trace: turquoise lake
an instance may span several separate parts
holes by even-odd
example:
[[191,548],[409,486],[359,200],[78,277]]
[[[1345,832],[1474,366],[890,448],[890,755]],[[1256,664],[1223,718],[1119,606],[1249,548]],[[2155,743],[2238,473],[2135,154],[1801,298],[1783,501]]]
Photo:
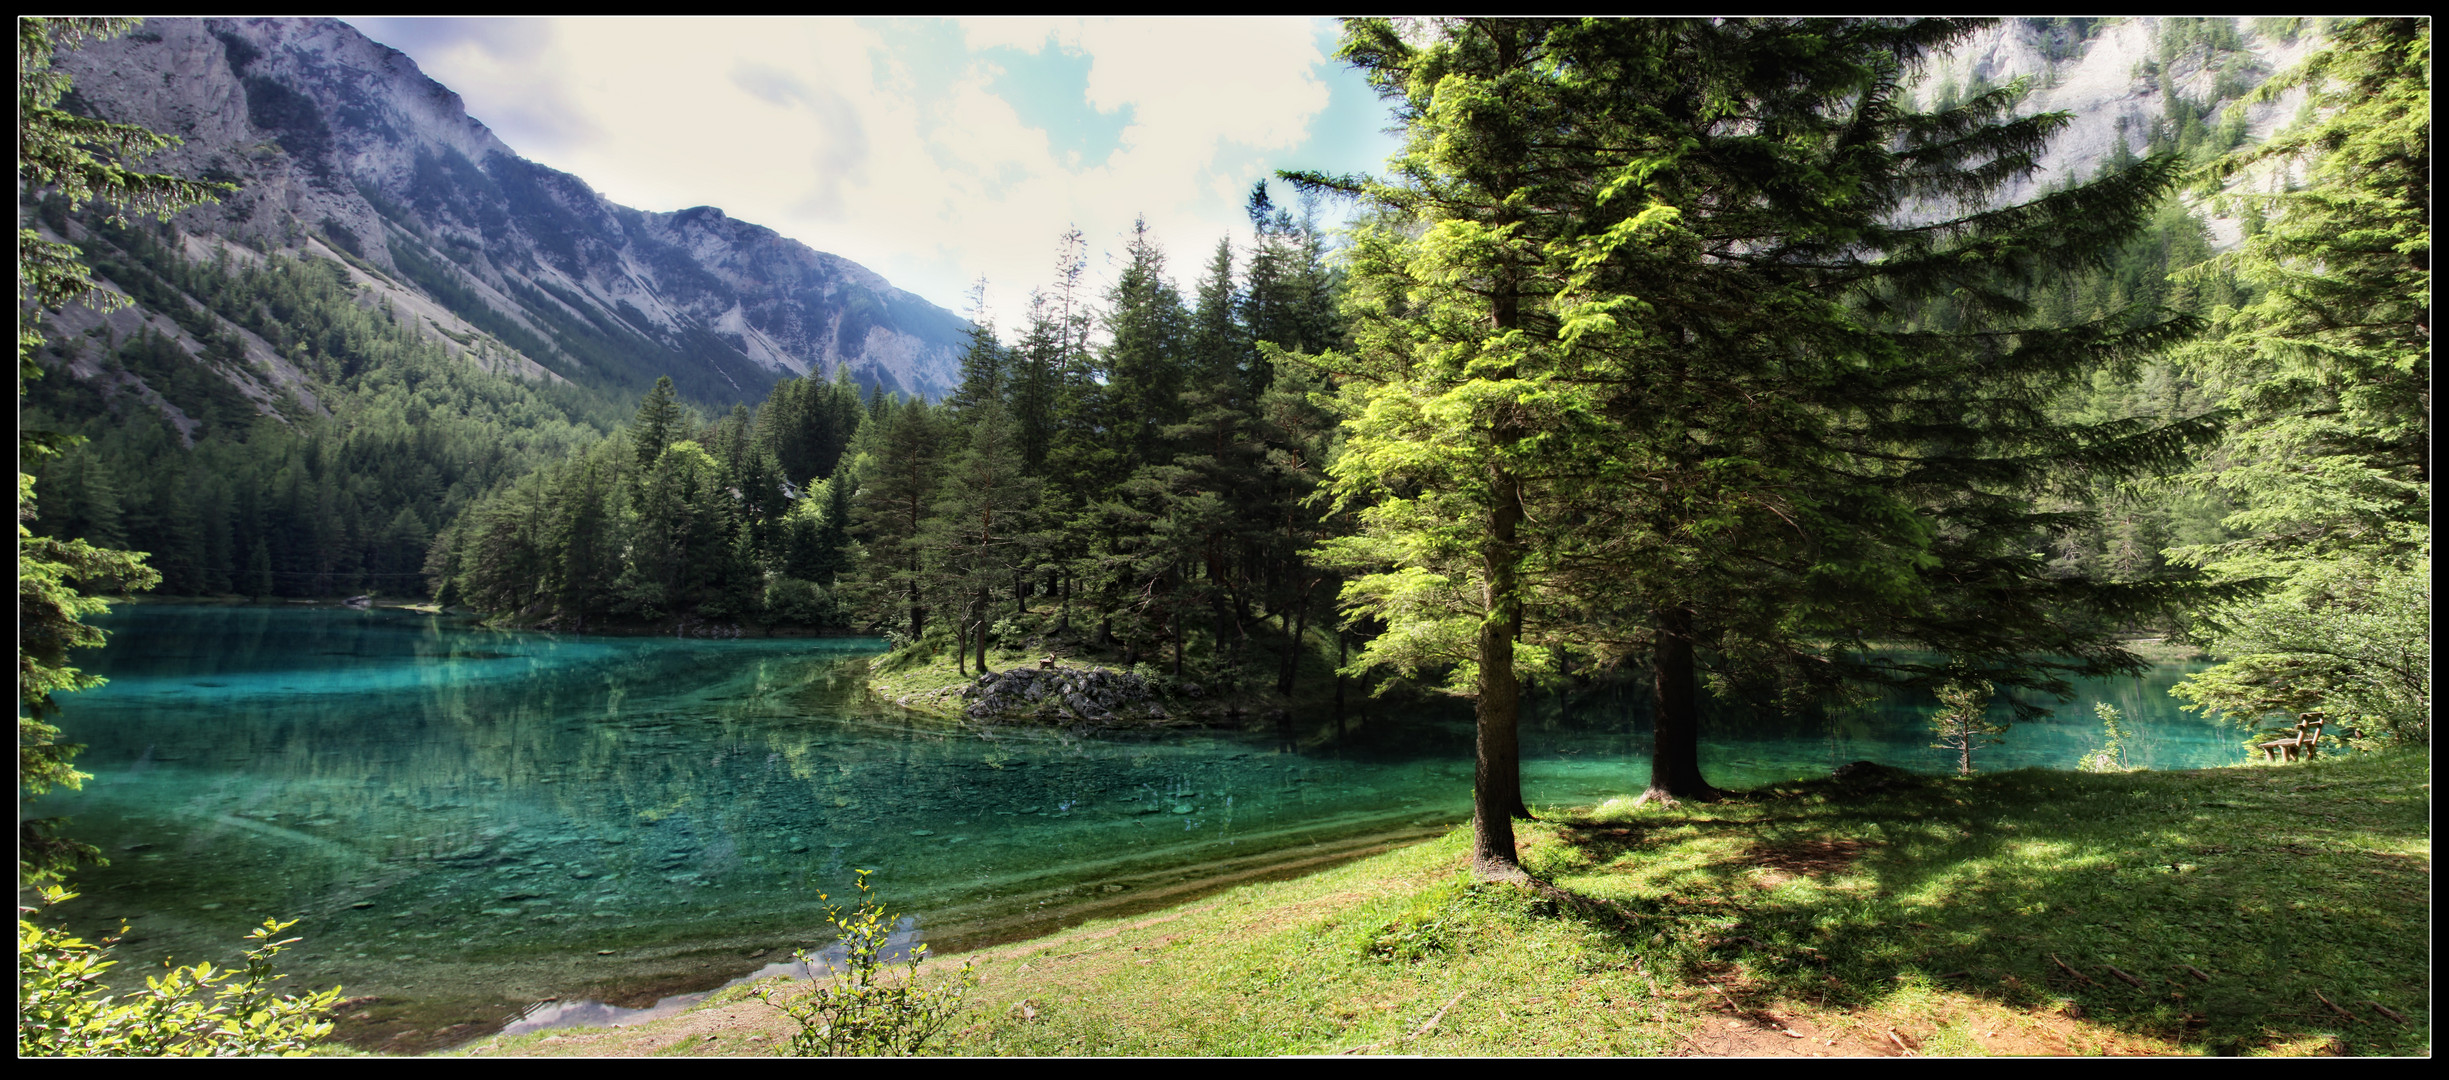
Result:
[[[385,610],[134,605],[100,618],[113,640],[79,662],[111,684],[62,698],[61,724],[93,780],[28,804],[31,814],[71,816],[68,835],[101,846],[112,865],[76,874],[78,897],[50,913],[90,936],[128,924],[121,977],[159,958],[232,960],[243,932],[267,916],[302,919],[281,967],[299,982],[379,999],[352,1010],[341,1036],[361,1046],[409,1051],[467,1041],[524,1015],[595,1016],[714,986],[828,941],[818,888],[842,895],[857,868],[939,948],[1018,937],[1089,917],[1158,905],[1236,880],[1291,873],[1434,834],[1468,818],[1471,720],[1467,705],[1354,712],[1257,728],[1126,735],[958,725],[915,717],[866,696],[859,671],[880,643],[857,639],[709,640],[497,632],[448,618]],[[2194,665],[2162,665],[2143,678],[2083,684],[2049,721],[2022,723],[1976,757],[1979,768],[2071,767],[2099,742],[2093,703],[2109,700],[2133,719],[2135,761],[2162,770],[2244,762],[2238,730],[2178,712],[2166,689]],[[1819,775],[1860,758],[1938,774],[1954,760],[1928,744],[1927,703],[1900,699],[1807,727],[1722,718],[1701,751],[1709,779],[1730,788]],[[1644,787],[1648,738],[1636,691],[1534,701],[1524,724],[1524,785],[1534,808],[1591,805]]]

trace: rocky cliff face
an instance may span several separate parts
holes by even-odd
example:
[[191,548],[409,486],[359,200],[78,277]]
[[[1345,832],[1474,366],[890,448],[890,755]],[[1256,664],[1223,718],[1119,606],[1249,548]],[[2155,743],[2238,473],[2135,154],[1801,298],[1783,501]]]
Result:
[[[2207,106],[2214,113],[2272,75],[2292,67],[2320,45],[2310,29],[2286,37],[2264,32],[2251,19],[2220,18],[2216,27],[2178,28],[2171,19],[2136,18],[2085,20],[2002,19],[1930,64],[1918,89],[1925,104],[1949,84],[1966,90],[2029,80],[2028,112],[2066,112],[2070,120],[2044,153],[2039,174],[2011,183],[2001,194],[2002,203],[2024,202],[2046,185],[2095,176],[2121,152],[2142,157],[2156,130],[2165,138],[2173,124],[2172,107]],[[2244,108],[2245,137],[2258,142],[2294,119],[2304,100],[2302,90]],[[2240,237],[2237,221],[2207,216],[2216,245],[2229,246]]]
[[859,266],[707,207],[655,214],[612,204],[575,177],[526,161],[465,112],[458,95],[423,75],[409,58],[329,19],[153,19],[136,33],[62,55],[57,63],[75,80],[71,107],[179,136],[185,144],[146,167],[238,183],[239,193],[179,217],[193,256],[243,249],[344,255],[367,292],[430,326],[436,337],[501,369],[617,387],[639,387],[665,373],[701,401],[754,400],[778,377],[849,369],[860,381],[897,391],[940,395],[956,380],[966,323]]

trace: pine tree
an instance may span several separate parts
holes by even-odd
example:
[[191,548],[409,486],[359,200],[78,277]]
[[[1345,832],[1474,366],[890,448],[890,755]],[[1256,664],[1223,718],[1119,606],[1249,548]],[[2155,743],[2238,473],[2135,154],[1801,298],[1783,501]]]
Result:
[[1000,406],[990,401],[973,414],[966,447],[948,464],[922,538],[939,592],[956,615],[956,640],[973,653],[979,673],[987,672],[986,639],[995,618],[992,591],[1016,580],[1032,563],[1036,542],[1039,482],[1024,473],[1012,425]]
[[[2027,172],[2063,116],[2009,118],[2017,88],[1986,91],[1939,115],[1912,113],[1901,100],[1900,73],[1971,28],[1959,22],[1470,21],[1443,22],[1418,43],[1384,22],[1350,23],[1344,50],[1396,103],[1411,135],[1392,184],[1308,183],[1363,192],[1395,216],[1361,234],[1352,252],[1354,350],[1326,361],[1345,393],[1347,448],[1334,469],[1346,499],[1380,498],[1362,512],[1365,535],[1334,545],[1346,565],[1385,567],[1347,586],[1346,605],[1390,622],[1362,662],[1449,663],[1480,704],[1475,858],[1483,875],[1515,874],[1505,816],[1520,803],[1513,737],[1521,670],[1543,662],[1546,643],[1650,659],[1656,725],[1652,794],[1671,798],[1713,795],[1697,766],[1699,673],[1714,667],[1727,689],[1809,698],[1848,678],[1931,684],[1947,674],[1942,664],[1859,660],[1865,642],[1912,642],[2003,686],[2058,690],[2064,672],[2130,670],[2140,663],[2071,611],[2116,610],[2168,599],[2168,590],[2041,579],[2031,539],[2074,522],[2030,509],[2036,488],[2085,473],[2130,474],[2173,464],[2204,425],[2159,429],[2126,420],[2078,430],[2051,423],[2041,405],[2098,364],[2136,361],[2190,329],[2184,321],[2034,326],[2017,287],[2039,275],[2097,264],[2145,220],[2173,174],[2166,160],[2019,206],[1977,210],[2001,183]],[[1915,321],[1943,295],[1963,330]]]
[[947,402],[960,415],[972,415],[989,404],[1001,402],[1007,393],[1011,374],[1009,354],[998,341],[985,301],[986,281],[981,277],[972,287],[969,344],[961,360],[961,380]]
[[737,539],[736,504],[727,491],[720,465],[698,442],[683,439],[668,445],[641,482],[626,531],[629,548],[623,572],[614,587],[624,607],[649,620],[676,618],[702,611],[709,616],[743,615],[741,595],[748,568],[741,565]]
[[563,470],[555,500],[552,531],[546,540],[548,550],[558,554],[558,566],[553,568],[554,597],[559,621],[572,631],[584,631],[588,614],[609,608],[613,584],[620,570],[619,555],[610,534],[617,515],[605,502],[617,487],[606,484],[596,461],[588,460]]
[[1944,683],[1934,689],[1941,706],[1931,717],[1931,728],[1936,739],[1932,747],[1957,752],[1959,776],[1974,776],[1973,754],[1979,746],[1997,744],[2010,725],[1989,719],[1988,708],[1994,692],[1993,685],[1978,678]]
[[[130,213],[163,216],[217,197],[230,187],[132,170],[125,166],[177,142],[142,127],[74,115],[56,107],[70,87],[67,75],[51,70],[54,51],[126,32],[137,24],[134,19],[19,18],[18,177],[23,196],[52,191],[68,212],[95,201],[109,208],[110,220],[123,224]],[[57,692],[92,687],[101,681],[67,665],[68,650],[102,645],[105,634],[81,621],[106,609],[99,591],[151,588],[161,580],[142,554],[95,546],[86,540],[34,535],[25,524],[36,518],[34,480],[20,470],[17,487],[19,610],[19,782],[22,789],[36,794],[55,786],[76,787],[85,776],[68,764],[77,747],[57,743],[57,728],[45,722]],[[72,245],[45,239],[37,230],[21,226],[18,246],[19,296],[45,312],[74,302],[105,310],[125,302],[120,294],[98,289]],[[36,881],[54,877],[80,859],[97,857],[94,848],[58,838],[53,819],[25,819],[20,830],[21,880]],[[22,406],[28,382],[43,374],[34,354],[45,342],[32,320],[21,318],[18,336],[18,393]],[[78,440],[23,424],[21,417],[19,462],[57,454]]]
[[[1483,878],[1520,879],[1511,821],[1525,814],[1519,778],[1517,639],[1538,551],[1525,532],[1525,476],[1546,468],[1536,429],[1553,425],[1554,414],[1530,417],[1519,406],[1553,369],[1543,336],[1522,326],[1526,284],[1538,251],[1522,237],[1542,163],[1521,152],[1531,131],[1581,134],[1533,71],[1540,26],[1506,22],[1440,24],[1439,40],[1416,49],[1391,22],[1347,22],[1342,57],[1361,67],[1408,128],[1406,148],[1391,164],[1397,180],[1359,188],[1394,216],[1360,232],[1351,251],[1356,338],[1351,355],[1323,357],[1344,388],[1347,446],[1335,475],[1343,500],[1372,502],[1360,513],[1365,532],[1330,546],[1331,557],[1352,569],[1391,568],[1364,574],[1346,586],[1345,606],[1387,619],[1389,627],[1355,663],[1419,671],[1446,665],[1451,689],[1476,699],[1473,869]],[[1253,302],[1263,295],[1262,254],[1254,255]],[[1253,217],[1265,229],[1262,191],[1253,197]],[[1269,342],[1271,330],[1253,318],[1253,337]]]
[[1327,481],[1327,470],[1337,451],[1336,418],[1320,405],[1326,388],[1315,372],[1302,364],[1282,362],[1257,403],[1255,453],[1258,458],[1258,480],[1248,503],[1247,517],[1267,522],[1260,548],[1272,565],[1279,598],[1271,601],[1284,630],[1285,650],[1280,654],[1276,688],[1279,695],[1292,695],[1311,619],[1321,601],[1334,598],[1342,584],[1333,568],[1315,563],[1310,554],[1330,539],[1351,532],[1349,514],[1321,514],[1317,496]]
[[[1334,274],[1327,265],[1324,240],[1316,218],[1315,193],[1303,191],[1301,215],[1274,205],[1264,181],[1254,186],[1245,208],[1253,226],[1253,249],[1241,311],[1250,341],[1271,344],[1285,352],[1312,353],[1341,346],[1342,336]],[[1275,370],[1268,363],[1256,362],[1249,365],[1247,393],[1253,400],[1264,391]]]
[[885,402],[860,431],[858,485],[852,507],[852,533],[863,541],[866,563],[860,570],[866,607],[886,626],[904,619],[911,642],[922,640],[928,613],[928,550],[923,531],[936,501],[942,473],[946,434],[933,408],[921,400]]
[[[2042,324],[2022,297],[2035,278],[2100,265],[2144,225],[2174,176],[2167,158],[2018,205],[1992,206],[1998,186],[2030,171],[2064,115],[2014,117],[2020,86],[1985,90],[1942,113],[1917,114],[1895,107],[1897,74],[1969,30],[1965,23],[1920,22],[1667,24],[1632,56],[1692,73],[1646,101],[1617,141],[1687,148],[1594,176],[1660,211],[1658,231],[1587,232],[1563,247],[1582,275],[1567,282],[1562,332],[1628,375],[1611,408],[1631,454],[1610,453],[1598,474],[1615,473],[1567,553],[1605,583],[1638,568],[1645,588],[1658,727],[1652,793],[1667,797],[1708,796],[1697,766],[1698,671],[1713,665],[1722,694],[1794,704],[1851,679],[1932,684],[1957,663],[2004,687],[2063,694],[2066,673],[2107,674],[2141,665],[2107,636],[2116,619],[2169,604],[2172,586],[2038,575],[2035,537],[2087,524],[2085,514],[2036,508],[2035,497],[2087,481],[2166,472],[2211,432],[2208,422],[2119,417],[2084,426],[2059,423],[2043,406],[2105,365],[2129,371],[2197,325],[2138,307],[2089,324]],[[1947,661],[1860,660],[1870,642],[1913,643]],[[1655,485],[1663,499],[1614,498]],[[1586,86],[1615,97],[1604,75]]]
[[[2375,743],[2429,744],[2430,22],[2422,19],[2356,19],[2337,27],[2331,45],[2254,92],[2251,102],[2305,86],[2318,117],[2206,169],[2206,181],[2234,180],[2244,189],[2224,201],[2251,206],[2266,219],[2238,250],[2193,272],[2193,279],[2239,276],[2258,290],[2258,300],[2217,314],[2210,337],[2184,356],[2188,369],[2221,394],[2234,417],[2224,444],[2193,479],[2240,507],[2224,524],[2243,535],[2225,544],[2187,546],[2171,555],[2227,581],[2256,583],[2260,595],[2202,609],[2193,632],[2226,662],[2188,679],[2177,692],[2201,708],[2254,724],[2270,712],[2317,713]],[[2270,191],[2293,166],[2309,170],[2301,189]]]
[[1246,368],[1255,359],[1238,311],[1232,243],[1229,238],[1220,241],[1206,271],[1194,287],[1196,298],[1191,317],[1185,357],[1185,392],[1200,392],[1230,404],[1241,400]]
[[689,419],[677,401],[672,381],[669,376],[662,376],[642,399],[629,430],[638,480],[642,482],[671,443],[685,437]]
[[1109,295],[1106,321],[1110,336],[1103,366],[1101,425],[1115,443],[1128,450],[1124,473],[1166,456],[1161,432],[1179,420],[1187,320],[1178,292],[1164,275],[1165,259],[1142,218],[1136,220],[1126,251],[1128,260]]

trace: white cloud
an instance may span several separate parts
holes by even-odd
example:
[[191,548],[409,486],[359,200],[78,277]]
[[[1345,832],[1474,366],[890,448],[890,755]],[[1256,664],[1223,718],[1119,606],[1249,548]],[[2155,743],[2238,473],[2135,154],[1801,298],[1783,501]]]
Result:
[[[847,20],[566,19],[540,24],[484,24],[455,35],[415,26],[387,38],[454,90],[517,151],[579,176],[618,203],[661,212],[704,204],[869,266],[900,286],[957,311],[971,279],[990,278],[990,304],[1008,329],[1024,310],[1026,290],[1049,283],[1057,236],[1076,223],[1096,251],[1117,249],[1135,214],[1144,213],[1186,289],[1218,237],[1245,231],[1239,200],[1252,183],[1302,143],[1329,100],[1315,23],[1261,19],[975,20],[957,24],[967,55],[957,60],[898,52],[883,34]],[[1084,108],[1128,117],[1115,152],[1096,162],[1057,148],[991,88],[1004,72],[977,54],[1000,46],[1032,53],[1053,46],[1086,55],[1090,64]]]

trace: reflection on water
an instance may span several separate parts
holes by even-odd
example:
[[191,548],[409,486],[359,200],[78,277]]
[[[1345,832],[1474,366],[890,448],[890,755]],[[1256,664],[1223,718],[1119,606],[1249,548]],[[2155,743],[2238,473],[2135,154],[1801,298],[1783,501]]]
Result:
[[[1463,820],[1470,800],[1470,715],[1463,704],[1254,730],[1117,736],[915,722],[864,697],[857,662],[876,646],[863,640],[711,641],[499,633],[401,611],[137,606],[107,616],[113,642],[84,666],[112,683],[68,699],[62,722],[94,780],[29,808],[76,818],[71,834],[102,846],[113,865],[78,875],[82,897],[59,910],[75,928],[99,934],[129,919],[128,958],[223,959],[263,916],[303,917],[295,976],[374,998],[343,1029],[358,1044],[409,1050],[464,1040],[511,1021],[537,1026],[603,1009],[642,1009],[830,943],[818,890],[845,890],[860,867],[897,909],[921,913],[939,941],[1008,936],[1104,906],[1154,902],[1195,885],[1358,852]],[[1720,716],[1702,753],[1712,781],[1737,787],[1824,773],[1834,764],[1864,758],[1936,772],[1950,762],[1927,744],[1926,705],[1898,700],[1807,726]],[[1595,696],[1533,710],[1524,730],[1525,790],[1535,805],[1587,805],[1646,785],[1647,731],[1638,700]],[[2059,722],[2022,724],[1978,761],[1986,769],[2071,765],[2097,741],[2090,703],[2109,699],[2137,721],[2143,763],[2163,769],[2243,760],[2234,732],[2171,712],[2164,690],[2179,668],[2086,688]]]

